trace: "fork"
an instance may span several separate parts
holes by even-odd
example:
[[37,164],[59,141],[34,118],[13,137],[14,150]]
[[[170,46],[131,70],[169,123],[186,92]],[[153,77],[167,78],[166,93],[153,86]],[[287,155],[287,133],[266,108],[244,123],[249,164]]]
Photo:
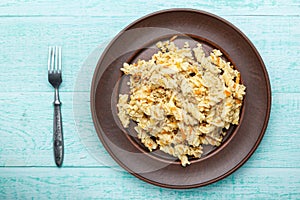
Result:
[[62,67],[61,56],[61,47],[55,46],[50,46],[49,48],[48,63],[48,80],[55,90],[54,97],[54,103],[53,101],[54,107],[53,136],[53,140],[54,156],[55,162],[58,167],[61,167],[63,162],[64,152],[63,130],[62,127],[61,105],[61,104],[59,96],[59,87],[62,81],[62,72],[61,65]]

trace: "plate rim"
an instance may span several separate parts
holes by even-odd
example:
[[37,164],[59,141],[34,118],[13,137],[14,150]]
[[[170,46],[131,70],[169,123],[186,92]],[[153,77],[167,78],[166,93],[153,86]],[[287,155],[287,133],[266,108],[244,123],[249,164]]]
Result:
[[[245,34],[233,24],[225,19],[219,16],[209,12],[201,10],[189,8],[173,8],[169,9],[165,9],[153,12],[137,19],[132,22],[120,31],[111,41],[106,47],[99,58],[93,74],[92,81],[90,89],[90,108],[95,129],[99,139],[106,150],[115,161],[123,168],[128,172],[141,180],[154,185],[166,188],[177,189],[188,189],[200,187],[208,185],[216,182],[225,178],[230,175],[246,163],[256,150],[261,142],[265,134],[269,122],[271,111],[272,94],[270,81],[268,73],[265,65],[261,56],[255,46]],[[262,129],[260,129],[260,133],[258,138],[246,156],[236,165],[228,171],[217,177],[204,182],[198,184],[184,185],[176,185],[160,183],[156,181],[148,179],[133,171],[123,164],[110,150],[108,144],[105,143],[104,140],[99,132],[101,128],[99,126],[95,106],[95,93],[94,89],[96,88],[98,82],[96,80],[96,72],[99,70],[100,64],[104,57],[107,52],[118,38],[126,31],[131,29],[135,25],[140,22],[150,17],[165,13],[169,13],[172,12],[190,12],[208,16],[217,20],[227,25],[236,31],[253,51],[256,57],[259,61],[264,77],[266,79],[266,83],[267,95],[266,93],[267,100],[265,116]]]

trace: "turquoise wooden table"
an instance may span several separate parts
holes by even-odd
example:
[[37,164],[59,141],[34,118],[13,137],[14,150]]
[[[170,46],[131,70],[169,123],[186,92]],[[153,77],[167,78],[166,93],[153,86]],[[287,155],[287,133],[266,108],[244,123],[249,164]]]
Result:
[[[264,0],[254,1],[246,0],[188,1],[172,0],[143,1],[139,0],[121,1],[98,0],[92,1],[81,0],[77,1],[23,0],[1,0],[0,5],[0,134],[0,199],[137,199],[288,199],[300,199],[300,73],[300,0]],[[99,141],[93,139],[96,134],[89,111],[89,84],[95,60],[103,45],[127,25],[138,18],[155,11],[174,7],[185,7],[204,10],[220,16],[231,22],[247,35],[257,48],[265,63],[270,77],[272,92],[272,108],[268,128],[260,145],[248,162],[230,176],[209,186],[186,190],[176,190],[160,188],[141,181],[123,170],[109,158]],[[53,90],[47,80],[47,49],[49,45],[61,45],[63,49],[63,83],[60,88],[65,144],[65,157],[63,167],[58,169],[54,163],[52,146]],[[84,70],[87,76],[78,73]],[[97,156],[95,151],[103,154]]]

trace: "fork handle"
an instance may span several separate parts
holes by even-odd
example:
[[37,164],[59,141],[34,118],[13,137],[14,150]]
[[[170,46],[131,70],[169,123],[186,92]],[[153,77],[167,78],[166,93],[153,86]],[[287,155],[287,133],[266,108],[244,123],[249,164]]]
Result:
[[61,106],[61,102],[56,100],[54,103],[54,112],[53,131],[53,142],[54,154],[55,162],[58,167],[61,167],[63,162],[64,153],[64,149],[63,132],[62,125]]

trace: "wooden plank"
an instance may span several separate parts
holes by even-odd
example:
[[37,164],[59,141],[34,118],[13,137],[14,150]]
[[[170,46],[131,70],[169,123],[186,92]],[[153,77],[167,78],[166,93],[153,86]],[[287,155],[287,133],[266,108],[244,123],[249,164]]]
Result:
[[159,0],[148,2],[141,0],[132,0],[128,1],[122,0],[117,2],[106,0],[99,0],[87,1],[83,0],[75,1],[66,1],[62,2],[58,0],[50,1],[40,1],[28,0],[24,1],[14,0],[7,2],[0,2],[0,12],[2,16],[46,16],[60,15],[63,16],[129,16],[141,16],[161,9],[178,8],[191,8],[209,11],[217,14],[230,15],[299,15],[300,7],[299,1],[295,0],[276,0],[254,1],[249,0],[235,1],[236,0],[205,1],[191,0],[187,2],[183,1],[169,1]]
[[[142,0],[116,1],[102,0],[57,1],[11,0],[0,2],[0,100],[1,104],[0,111],[0,199],[69,199],[73,198],[84,199],[118,199],[122,198],[135,199],[145,198],[156,199],[300,199],[300,152],[299,148],[300,88],[299,64],[300,43],[299,39],[300,33],[300,0],[275,0],[255,1],[247,0],[237,1],[233,0],[205,1],[170,1],[160,0],[147,2]],[[89,110],[89,85],[96,59],[91,62],[90,67],[84,69],[85,75],[84,79],[78,79],[77,75],[84,61],[97,46],[108,41],[130,22],[153,11],[172,7],[189,7],[206,10],[225,18],[241,29],[249,37],[261,54],[269,72],[273,93],[272,111],[269,126],[260,146],[248,162],[231,176],[215,184],[206,187],[189,190],[171,190],[155,187],[139,180],[118,167],[104,150],[95,133]],[[52,104],[53,92],[46,79],[47,45],[63,45],[64,80],[61,90],[61,94],[66,146],[64,167],[59,169],[54,166],[52,147],[52,121],[53,109]],[[78,96],[86,99],[77,101]]]
[[[48,45],[61,45],[63,58],[63,82],[61,89],[67,91],[72,91],[77,74],[82,64],[91,51],[104,41],[110,39],[112,35],[117,34],[118,29],[126,24],[125,19],[119,19],[115,26],[111,21],[111,18],[102,19],[100,20],[94,19],[92,24],[89,19],[69,18],[0,18],[1,29],[0,30],[0,47],[6,51],[1,51],[0,58],[0,67],[3,73],[1,74],[0,91],[16,92],[19,91],[50,91],[52,90],[47,81],[47,67]],[[12,81],[12,77],[18,80],[19,85],[14,81]],[[23,86],[25,81],[27,87]]]
[[[52,147],[52,123],[53,109],[52,105],[53,97],[53,92],[30,92],[26,93],[0,93],[0,101],[4,106],[0,106],[0,138],[1,142],[0,151],[0,166],[54,166]],[[300,158],[300,151],[299,147],[300,139],[299,131],[300,127],[298,120],[300,117],[300,93],[275,93],[273,96],[273,104],[271,116],[267,131],[258,149],[245,166],[246,168],[265,167],[300,167],[300,160],[295,158]],[[73,94],[69,92],[62,92],[61,95],[63,120],[65,143],[65,166],[116,166],[99,141],[94,129],[89,106],[89,93],[78,93],[81,99],[74,100]]]
[[[52,90],[47,81],[47,51],[48,45],[61,45],[63,49],[63,83],[61,87],[61,91],[73,91],[78,73],[83,63],[93,50],[99,45],[107,43],[114,35],[133,20],[133,17],[106,17],[100,18],[82,17],[18,17],[14,18],[0,17],[0,47],[2,50],[0,56],[1,79],[0,84],[0,92],[39,92]],[[264,60],[270,76],[273,92],[300,92],[300,83],[300,77],[295,72],[299,70],[300,57],[298,55],[300,51],[300,41],[298,40],[300,33],[299,17],[288,17],[274,16],[270,17],[250,16],[245,17],[237,16],[226,16],[226,18],[242,30],[250,39],[255,45],[261,54]]]
[[[0,102],[6,106],[1,106],[1,111],[0,116],[1,122],[0,131],[1,135],[0,160],[1,166],[54,166],[52,145],[53,109],[53,93],[47,92],[49,93],[8,93],[0,97]],[[64,164],[67,165],[78,165],[89,164],[98,165],[95,161],[88,153],[78,138],[73,116],[72,105],[72,93],[61,93],[63,125],[64,129],[65,147],[65,155]]]
[[53,199],[93,199],[118,199],[122,198],[131,199],[139,199],[143,198],[152,199],[188,199],[249,199],[296,199],[300,198],[300,169],[293,169],[261,168],[249,169],[243,168],[237,171],[228,177],[214,184],[205,187],[187,190],[179,190],[163,189],[143,182],[126,172],[113,170],[109,168],[64,168],[60,169],[54,168],[4,168],[0,170],[0,199],[42,199],[46,197]]

